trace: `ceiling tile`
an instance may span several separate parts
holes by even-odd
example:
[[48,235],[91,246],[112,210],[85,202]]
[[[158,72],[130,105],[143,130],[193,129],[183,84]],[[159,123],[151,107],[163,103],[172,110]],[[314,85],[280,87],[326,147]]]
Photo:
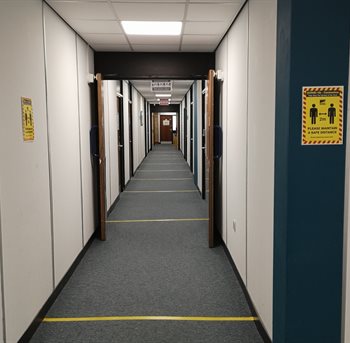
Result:
[[221,36],[213,35],[183,35],[183,44],[189,44],[208,45],[218,45],[219,41],[220,43]]
[[122,29],[119,23],[115,20],[71,20],[70,25],[78,32],[82,34],[85,33],[123,33]]
[[230,25],[230,22],[225,21],[227,22],[186,22],[184,28],[184,33],[187,34],[213,34],[222,35],[226,32]]
[[215,4],[211,3],[212,4],[189,4],[186,20],[193,21],[232,21],[237,14],[241,7],[241,5],[237,3],[219,3]]
[[82,19],[101,20],[105,20],[116,19],[110,7],[107,3],[103,2],[76,2],[70,1],[66,2],[54,1],[49,1],[49,4],[64,18],[69,20],[70,19]]
[[126,44],[128,43],[124,35],[122,34],[82,34],[82,36],[88,43],[93,44]]
[[122,20],[145,20],[149,21],[154,20],[162,21],[181,20],[183,19],[185,8],[185,4],[179,4],[149,3],[113,3],[119,19]]
[[177,44],[179,47],[180,41],[180,36],[144,36],[132,35],[128,35],[128,38],[131,44],[153,45],[159,45],[157,44],[164,45],[172,45]]
[[133,44],[132,46],[135,51],[140,52],[174,52],[179,51],[179,44],[171,45],[147,45],[137,44]]

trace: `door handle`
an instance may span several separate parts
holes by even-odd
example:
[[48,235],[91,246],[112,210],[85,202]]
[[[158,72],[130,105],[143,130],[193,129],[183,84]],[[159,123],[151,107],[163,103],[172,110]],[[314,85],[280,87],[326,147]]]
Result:
[[118,145],[119,148],[123,148],[123,145]]

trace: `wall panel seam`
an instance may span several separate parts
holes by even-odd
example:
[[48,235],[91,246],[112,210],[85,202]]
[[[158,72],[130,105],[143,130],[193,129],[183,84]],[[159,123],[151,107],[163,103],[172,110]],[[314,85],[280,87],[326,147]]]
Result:
[[77,90],[78,112],[78,119],[79,141],[79,155],[80,159],[79,163],[80,169],[80,185],[81,191],[80,189],[81,197],[81,219],[82,227],[81,225],[82,235],[82,249],[84,246],[84,238],[85,240],[84,233],[84,205],[83,207],[84,201],[83,192],[82,161],[82,150],[81,145],[82,147],[81,140],[82,140],[81,125],[80,97],[79,80],[79,69],[78,48],[78,38],[77,34],[75,34],[75,39],[76,57],[76,61],[77,83]]
[[52,177],[52,171],[51,152],[50,154],[51,148],[49,130],[49,124],[48,101],[48,74],[47,61],[46,38],[46,31],[45,10],[45,6],[42,2],[42,13],[43,35],[44,59],[45,88],[45,97],[47,128],[47,133],[48,155],[49,181],[50,205],[50,211],[51,233],[51,237],[52,259],[52,267],[53,289],[54,291],[56,282],[55,277],[55,258],[54,254],[55,250],[54,245],[54,232],[53,209],[53,200]]
[[250,15],[249,6],[249,0],[246,4],[247,8],[247,60],[246,58],[247,66],[247,73],[246,96],[247,94],[246,101],[246,158],[246,186],[245,193],[246,191],[245,204],[246,229],[245,252],[245,279],[247,290],[248,288],[248,168],[249,148],[248,150],[249,144],[249,74],[249,63],[250,51],[249,46],[250,42],[249,38],[250,28],[249,13]]
[[1,288],[1,296],[2,304],[1,308],[2,314],[3,336],[4,343],[6,343],[6,327],[5,306],[5,299],[4,280],[4,276],[3,255],[3,246],[2,231],[2,227],[1,206],[1,183],[0,185],[0,262],[1,260],[0,267]]

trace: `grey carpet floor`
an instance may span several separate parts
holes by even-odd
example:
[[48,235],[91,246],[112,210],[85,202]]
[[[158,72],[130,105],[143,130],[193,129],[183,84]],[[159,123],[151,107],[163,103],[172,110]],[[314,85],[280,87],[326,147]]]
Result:
[[[131,181],[107,221],[107,242],[95,240],[47,315],[49,317],[150,316],[252,316],[239,283],[221,246],[211,249],[207,248],[207,221],[143,222],[112,222],[115,220],[187,218],[204,218],[208,216],[206,202],[202,200],[198,192],[180,193],[175,191],[196,189],[191,180],[164,180],[160,181],[138,180],[138,173]],[[42,323],[30,342],[97,342],[146,343],[171,342],[226,343],[226,342],[257,343],[263,342],[253,322],[143,321],[101,321],[93,322]],[[145,160],[140,170],[149,162],[171,155],[181,161],[183,157],[170,146],[157,146]],[[172,190],[175,193],[133,193],[133,191],[155,191]],[[167,178],[166,172],[158,172],[162,179]],[[177,177],[182,172],[175,172]]]

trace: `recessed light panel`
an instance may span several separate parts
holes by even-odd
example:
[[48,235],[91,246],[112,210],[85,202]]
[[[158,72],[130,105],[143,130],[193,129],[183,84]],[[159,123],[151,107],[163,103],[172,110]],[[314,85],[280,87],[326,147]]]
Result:
[[127,35],[158,35],[165,36],[163,35],[173,36],[180,35],[182,27],[182,22],[172,22],[166,21],[168,22],[156,21],[122,21],[121,23]]

